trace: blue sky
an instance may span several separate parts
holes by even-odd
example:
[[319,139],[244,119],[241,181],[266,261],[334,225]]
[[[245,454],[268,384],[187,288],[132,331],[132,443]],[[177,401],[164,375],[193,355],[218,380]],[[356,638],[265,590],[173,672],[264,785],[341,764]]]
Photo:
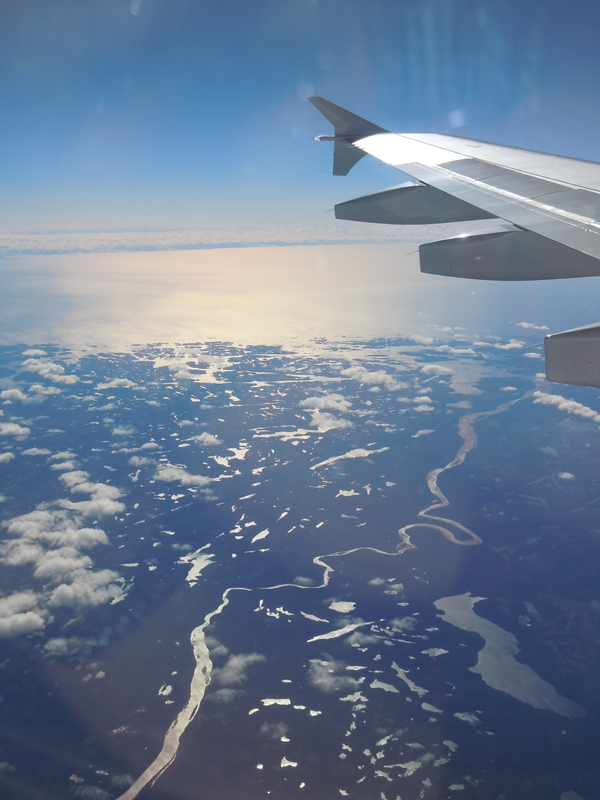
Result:
[[3,3],[0,12],[0,205],[5,221],[26,222],[48,218],[65,231],[85,219],[115,223],[201,218],[233,226],[241,217],[306,223],[336,202],[398,181],[398,173],[365,158],[346,179],[330,177],[329,145],[317,145],[312,138],[330,128],[301,96],[311,90],[392,130],[447,132],[600,161],[600,55],[597,43],[600,15],[597,4],[583,0],[573,5],[553,1],[431,0],[189,0],[17,0]]

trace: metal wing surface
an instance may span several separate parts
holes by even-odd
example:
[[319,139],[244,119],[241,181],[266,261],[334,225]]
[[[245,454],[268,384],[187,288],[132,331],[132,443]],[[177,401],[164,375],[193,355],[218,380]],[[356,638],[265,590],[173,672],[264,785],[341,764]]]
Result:
[[[334,174],[345,174],[365,155],[371,155],[416,180],[337,205],[334,211],[338,219],[406,225],[489,220],[489,228],[419,246],[421,271],[425,273],[484,280],[535,280],[600,276],[600,164],[540,153],[447,135],[391,133],[319,97],[310,97],[311,101],[335,127],[334,136],[317,137],[321,140],[334,140]],[[600,387],[600,325],[545,337],[547,377],[552,381]]]

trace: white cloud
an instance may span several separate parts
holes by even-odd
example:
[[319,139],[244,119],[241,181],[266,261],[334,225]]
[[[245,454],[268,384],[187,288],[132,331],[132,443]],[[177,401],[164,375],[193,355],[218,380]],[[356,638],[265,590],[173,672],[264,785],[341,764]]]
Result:
[[430,412],[434,410],[433,407],[434,406],[422,404],[413,408],[413,411],[423,413]]
[[78,637],[56,637],[48,640],[44,645],[44,649],[46,657],[61,657],[74,655],[82,653],[89,653],[92,646],[96,644],[95,639],[86,639]]
[[156,479],[170,482],[179,481],[182,485],[197,486],[205,486],[212,482],[210,478],[204,476],[191,474],[185,469],[181,467],[169,466],[159,466],[155,475]]
[[204,445],[208,446],[215,445],[219,445],[223,443],[217,436],[204,432],[200,434],[189,438],[188,441],[193,441],[200,445]]
[[530,352],[524,353],[524,357],[536,359],[541,359],[542,357],[543,356],[539,353]]
[[31,372],[36,373],[56,383],[67,384],[75,384],[79,379],[73,375],[65,375],[64,367],[48,360],[29,358],[22,365],[25,370]]
[[24,451],[22,454],[28,456],[46,455],[50,455],[51,451],[47,449],[34,447]]
[[82,800],[114,800],[114,795],[111,793],[97,786],[83,784],[81,785],[76,785],[71,787],[71,791],[75,797],[79,798]]
[[29,391],[42,396],[56,395],[61,393],[62,390],[56,387],[51,386],[47,387],[43,386],[40,384],[34,384],[30,387]]
[[517,326],[526,329],[541,330],[546,331],[550,329],[545,325],[539,326],[532,323],[521,322],[516,324]]
[[220,642],[215,638],[210,636],[206,636],[205,642],[210,651],[211,655],[213,658],[221,655],[225,655],[229,652],[227,647]]
[[133,434],[136,430],[131,426],[116,426],[112,431],[113,436],[128,436]]
[[260,729],[261,734],[273,740],[280,740],[289,733],[289,727],[281,722],[278,723],[264,722]]
[[76,465],[74,461],[69,460],[62,462],[56,463],[51,465],[51,469],[57,471],[71,471],[76,469]]
[[425,374],[430,375],[448,375],[453,373],[453,370],[447,367],[436,364],[427,364],[422,367],[420,371]]
[[311,427],[316,427],[320,433],[335,429],[346,429],[354,426],[349,420],[336,418],[330,411],[336,411],[342,413],[348,411],[351,406],[351,402],[339,394],[333,393],[315,397],[309,397],[300,402],[299,406],[311,410],[312,418],[310,423]]
[[558,478],[562,480],[574,480],[576,476],[571,473],[567,472],[561,472],[559,473],[558,474]]
[[517,388],[512,386],[506,386],[501,388],[501,391],[508,391],[510,392],[517,391]]
[[559,395],[552,395],[541,391],[537,391],[532,394],[536,399],[533,403],[540,404],[553,405],[558,407],[562,411],[589,419],[600,424],[600,414],[588,407],[580,403],[573,400],[569,400]]
[[515,349],[521,349],[525,346],[525,342],[519,341],[520,340],[511,339],[508,343],[502,344],[495,344],[492,346],[496,349],[508,350]]
[[357,645],[363,647],[378,644],[380,640],[375,636],[371,634],[366,634],[358,630],[356,630],[347,637],[344,640],[347,645]]
[[402,618],[397,618],[390,621],[390,626],[393,630],[398,632],[403,631],[409,631],[414,630],[417,624],[417,620],[413,616],[409,616]]
[[52,593],[47,605],[54,607],[60,606],[75,607],[86,606],[91,607],[107,603],[122,595],[122,588],[114,583],[120,576],[116,572],[107,569],[96,572],[83,569],[72,572],[70,583],[61,583]]
[[[239,690],[228,688],[221,688],[209,694],[206,699],[212,701],[223,703],[229,703],[234,701],[239,695],[244,694],[243,690]],[[175,377],[180,377],[180,372],[174,376]]]
[[465,401],[460,401],[453,403],[448,403],[447,406],[451,408],[465,409],[469,409],[472,408],[472,404],[468,401],[464,400]]
[[408,384],[401,382],[397,382],[394,378],[383,371],[368,371],[365,367],[357,365],[341,370],[341,375],[352,378],[362,384],[372,384],[376,385],[381,384],[390,390],[395,390],[408,388]]
[[319,432],[326,432],[335,429],[345,429],[353,427],[353,423],[346,419],[337,418],[333,415],[327,412],[314,411],[312,415],[310,425],[317,428]]
[[116,388],[137,388],[137,384],[129,379],[121,378],[119,379],[114,379],[110,381],[101,383],[96,386],[96,390],[102,390]]
[[426,436],[430,433],[435,433],[435,430],[425,429],[421,431],[418,431],[412,435],[411,439],[418,439],[420,435],[421,436]]
[[0,454],[0,463],[6,463],[13,460],[15,456],[12,452],[4,452]]
[[0,399],[5,400],[13,400],[26,401],[30,398],[20,390],[15,388],[12,389],[4,390],[0,393]]
[[90,557],[81,555],[77,549],[72,547],[64,547],[56,550],[47,551],[37,559],[34,574],[34,578],[56,580],[80,570],[85,570],[93,565]]
[[44,628],[46,612],[39,609],[39,598],[37,594],[31,591],[26,591],[0,598],[0,637],[9,637],[38,630]]
[[138,467],[153,464],[154,462],[151,458],[134,456],[129,459],[129,463],[133,466]]
[[329,693],[348,691],[359,687],[359,681],[349,676],[346,670],[346,663],[338,660],[330,660],[326,661],[317,659],[311,659],[308,676],[311,683],[320,690]]
[[63,451],[56,453],[51,456],[51,460],[66,460],[74,458],[74,453],[67,451]]
[[24,357],[25,356],[34,357],[41,356],[45,356],[47,355],[46,351],[44,351],[40,349],[29,349],[23,352]]
[[418,335],[415,335],[408,337],[412,340],[419,344],[432,344],[435,340],[431,337],[424,336]]
[[[0,560],[4,565],[21,567],[32,565],[34,578],[42,583],[43,591],[25,593],[0,600],[0,635],[12,635],[44,627],[48,606],[94,606],[118,599],[123,593],[121,586],[115,583],[121,576],[110,570],[93,571],[92,559],[80,551],[109,543],[106,534],[101,528],[81,528],[82,515],[60,508],[50,508],[46,505],[32,512],[6,521],[2,524],[13,538],[4,540],[0,546]],[[65,501],[59,501],[54,505],[61,505]]]
[[317,410],[331,410],[343,413],[347,411],[351,407],[352,403],[340,394],[332,393],[317,397],[310,397],[303,400],[299,403],[300,407]]
[[77,511],[86,516],[93,516],[98,517],[117,514],[125,510],[125,505],[117,499],[122,495],[119,489],[108,484],[98,483],[92,483],[88,481],[89,473],[79,470],[74,470],[61,475],[60,479],[70,488],[72,493],[90,493],[91,499],[87,501],[74,502],[68,501],[59,501],[63,507]]
[[234,655],[229,657],[223,668],[217,669],[213,669],[211,681],[226,686],[237,685],[247,681],[247,669],[252,665],[266,661],[265,657],[258,653]]
[[314,580],[310,578],[303,576],[296,576],[293,581],[293,583],[300,586],[304,586],[309,587],[314,585]]
[[0,423],[0,435],[5,436],[14,436],[20,439],[26,438],[31,432],[30,428],[13,423]]

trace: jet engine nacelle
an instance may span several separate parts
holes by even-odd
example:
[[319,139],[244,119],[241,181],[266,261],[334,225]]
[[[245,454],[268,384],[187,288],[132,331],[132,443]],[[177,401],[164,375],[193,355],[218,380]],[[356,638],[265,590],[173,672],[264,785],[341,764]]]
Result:
[[600,275],[600,260],[530,231],[523,230],[506,222],[493,231],[479,234],[470,234],[421,245],[419,251],[421,272],[431,274],[474,279],[507,281],[552,279],[596,276]]
[[414,225],[459,222],[486,219],[496,219],[493,215],[460,199],[435,188],[421,183],[408,182],[387,190],[367,195],[335,205],[334,210],[337,219],[375,223],[403,225]]
[[544,337],[545,348],[546,376],[548,381],[562,383],[588,386],[600,388],[600,323]]

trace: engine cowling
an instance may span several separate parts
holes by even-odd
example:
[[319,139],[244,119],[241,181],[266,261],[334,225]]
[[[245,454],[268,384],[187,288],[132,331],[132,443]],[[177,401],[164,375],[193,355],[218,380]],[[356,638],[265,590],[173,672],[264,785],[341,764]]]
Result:
[[402,225],[412,225],[460,222],[487,219],[496,219],[493,215],[460,199],[435,188],[421,183],[408,182],[387,190],[367,195],[334,206],[335,218],[343,220]]
[[507,281],[552,279],[596,276],[600,275],[600,260],[534,233],[513,226],[509,223],[505,223],[496,230],[482,234],[464,235],[421,245],[419,251],[421,273],[474,279]]

